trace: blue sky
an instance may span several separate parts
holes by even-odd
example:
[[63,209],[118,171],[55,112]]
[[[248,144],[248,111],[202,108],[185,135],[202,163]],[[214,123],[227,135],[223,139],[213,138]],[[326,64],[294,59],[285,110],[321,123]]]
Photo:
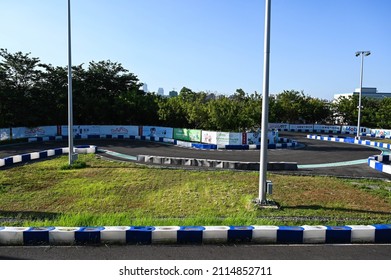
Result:
[[[249,93],[262,92],[264,23],[264,0],[72,0],[72,59],[74,65],[92,61],[109,60],[119,62],[147,85],[150,91],[156,91],[162,86],[166,94],[173,89],[180,90],[184,85],[196,91],[208,91],[231,95],[238,87]],[[391,0],[272,0],[270,75],[270,93],[278,93],[284,90],[303,90],[305,94],[329,100],[337,93],[350,92],[359,86],[360,72],[360,59],[354,56],[357,50],[369,50],[373,53],[364,60],[364,86],[377,87],[380,92],[391,92]],[[0,12],[0,47],[12,52],[21,51],[40,58],[42,62],[60,66],[67,66],[67,0],[2,0]]]

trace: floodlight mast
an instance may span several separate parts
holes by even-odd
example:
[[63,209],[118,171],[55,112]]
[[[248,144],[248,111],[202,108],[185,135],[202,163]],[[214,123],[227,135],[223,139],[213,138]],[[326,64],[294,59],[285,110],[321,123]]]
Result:
[[361,56],[361,62],[360,81],[360,88],[359,97],[358,112],[357,131],[356,139],[359,140],[360,140],[360,129],[361,112],[362,104],[361,106],[362,100],[362,93],[363,75],[363,70],[364,56],[368,56],[372,53],[369,51],[358,51],[355,53],[356,57]]
[[266,190],[267,180],[266,176],[267,170],[267,157],[268,139],[267,135],[268,131],[268,117],[269,95],[269,70],[270,48],[270,22],[271,4],[271,0],[265,0],[266,4],[265,9],[265,24],[264,47],[264,61],[263,84],[262,113],[261,134],[260,157],[260,165],[259,188],[259,194],[258,203],[261,205],[267,205],[266,194]]
[[73,161],[73,116],[72,85],[72,70],[71,49],[71,9],[70,0],[68,0],[68,135],[69,157],[69,165],[72,165]]

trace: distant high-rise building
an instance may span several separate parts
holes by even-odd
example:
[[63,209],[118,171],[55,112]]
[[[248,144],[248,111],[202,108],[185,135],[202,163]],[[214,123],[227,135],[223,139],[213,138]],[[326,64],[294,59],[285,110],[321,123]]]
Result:
[[143,86],[143,90],[146,94],[148,91],[148,87],[146,83],[144,83]]
[[163,97],[164,93],[164,89],[163,88],[159,88],[158,91],[158,95],[162,95]]

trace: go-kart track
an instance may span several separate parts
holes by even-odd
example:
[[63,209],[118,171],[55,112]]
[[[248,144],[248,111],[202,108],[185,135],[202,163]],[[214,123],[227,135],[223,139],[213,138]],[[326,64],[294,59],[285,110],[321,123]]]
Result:
[[[282,132],[281,136],[286,137],[299,143],[298,147],[285,149],[268,149],[268,162],[296,162],[298,169],[293,171],[289,170],[273,171],[274,172],[307,175],[317,175],[362,178],[368,178],[391,179],[391,175],[380,172],[368,166],[368,157],[381,154],[381,150],[374,147],[364,146],[359,145],[307,139],[305,133],[300,133]],[[259,162],[259,150],[205,150],[180,147],[170,144],[155,142],[125,139],[84,139],[82,140],[75,140],[75,145],[94,145],[98,147],[98,154],[106,158],[127,161],[136,161],[137,157],[141,155],[195,159],[206,159],[219,161],[250,162],[254,163]],[[18,144],[5,146],[0,148],[0,158],[5,158],[9,156],[18,155],[67,146],[66,141],[51,141],[47,142],[34,142],[26,144]],[[165,165],[166,167],[195,168],[204,168],[206,167]]]

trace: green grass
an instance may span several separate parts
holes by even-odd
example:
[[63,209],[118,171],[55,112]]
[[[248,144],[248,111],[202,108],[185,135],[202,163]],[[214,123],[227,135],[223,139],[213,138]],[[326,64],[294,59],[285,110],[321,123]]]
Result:
[[179,169],[156,168],[128,163],[113,162],[100,159],[93,155],[80,155],[80,161],[86,165],[80,169],[64,169],[68,158],[62,157],[12,168],[0,171],[0,225],[29,226],[86,226],[109,225],[239,225],[262,224],[287,225],[320,224],[336,225],[355,224],[391,223],[391,183],[385,181],[367,180],[350,180],[327,177],[293,176],[268,174],[268,178],[274,182],[273,196],[268,197],[281,205],[281,209],[258,209],[251,201],[258,196],[258,172],[216,171],[195,171]]

